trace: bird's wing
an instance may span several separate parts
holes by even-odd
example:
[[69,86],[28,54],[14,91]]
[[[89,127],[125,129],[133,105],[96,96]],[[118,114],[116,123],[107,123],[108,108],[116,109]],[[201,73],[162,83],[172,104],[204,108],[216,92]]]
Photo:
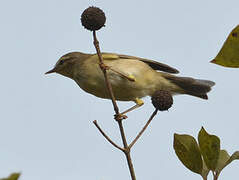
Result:
[[179,71],[178,70],[167,65],[159,62],[147,59],[131,56],[118,54],[108,53],[102,53],[103,59],[108,60],[126,59],[134,59],[142,61],[147,64],[152,68],[155,70],[164,71],[164,72],[173,73],[179,73]]

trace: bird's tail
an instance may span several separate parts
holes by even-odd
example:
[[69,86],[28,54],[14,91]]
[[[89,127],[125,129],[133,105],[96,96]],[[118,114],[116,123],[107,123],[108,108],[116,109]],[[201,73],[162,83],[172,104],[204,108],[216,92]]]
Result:
[[180,77],[164,74],[167,76],[164,76],[165,78],[178,86],[183,89],[184,93],[187,94],[198,97],[204,99],[208,99],[207,93],[212,89],[210,88],[216,84],[213,81],[197,79],[192,78],[188,77]]

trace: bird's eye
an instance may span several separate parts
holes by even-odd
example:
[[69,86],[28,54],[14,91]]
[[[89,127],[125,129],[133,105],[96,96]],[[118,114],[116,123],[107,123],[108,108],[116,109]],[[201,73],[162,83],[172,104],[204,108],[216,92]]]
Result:
[[62,65],[64,62],[62,59],[59,63],[59,65]]

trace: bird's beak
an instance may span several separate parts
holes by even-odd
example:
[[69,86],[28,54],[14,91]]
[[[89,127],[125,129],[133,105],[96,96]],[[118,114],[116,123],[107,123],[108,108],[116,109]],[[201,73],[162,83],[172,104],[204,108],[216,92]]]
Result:
[[56,72],[56,69],[54,68],[51,70],[50,70],[44,74],[48,74]]

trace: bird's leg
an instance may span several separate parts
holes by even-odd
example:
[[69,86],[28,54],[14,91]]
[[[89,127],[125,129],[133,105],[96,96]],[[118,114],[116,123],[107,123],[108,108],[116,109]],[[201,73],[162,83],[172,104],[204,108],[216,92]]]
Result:
[[125,114],[131,111],[132,111],[137,108],[143,105],[144,104],[143,100],[142,100],[138,98],[137,98],[133,101],[137,104],[132,107],[128,109],[121,113],[115,115],[115,119],[118,120],[116,121],[126,119],[127,117]]
[[144,104],[143,100],[142,100],[138,98],[137,98],[133,101],[137,104],[132,107],[128,109],[121,113],[123,115],[131,111],[132,111],[137,108],[143,105]]

